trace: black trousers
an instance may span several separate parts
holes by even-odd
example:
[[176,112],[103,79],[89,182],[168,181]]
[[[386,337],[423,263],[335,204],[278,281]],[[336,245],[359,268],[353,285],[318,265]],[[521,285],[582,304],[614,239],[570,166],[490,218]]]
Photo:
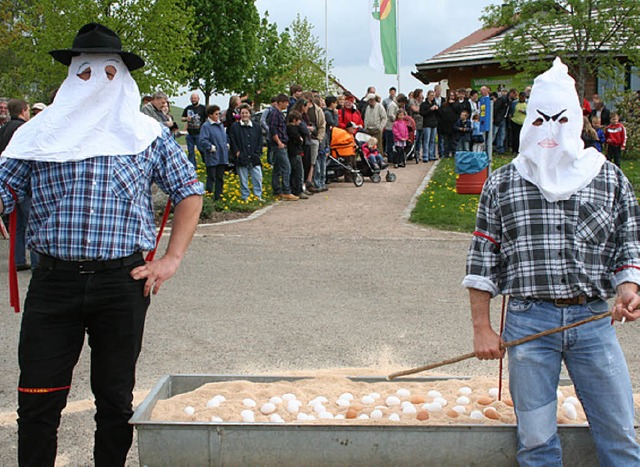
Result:
[[72,379],[72,373],[80,354],[86,332],[91,350],[91,386],[96,403],[94,461],[96,466],[123,466],[133,438],[133,428],[127,423],[133,413],[132,406],[136,362],[140,352],[145,318],[150,299],[143,296],[144,281],[134,281],[130,275],[130,270],[144,263],[141,257],[129,266],[88,273],[41,266],[35,269],[26,298],[19,343],[20,376],[18,398],[18,454],[20,466],[54,466],[57,447],[57,431]]
[[290,183],[291,189],[291,193],[297,196],[302,192],[303,176],[303,157],[299,155],[295,156],[289,156],[289,159],[291,167]]
[[226,163],[213,166],[207,166],[206,169],[207,176],[205,184],[205,190],[210,193],[214,191],[214,199],[218,200],[222,197],[224,185],[224,177],[227,167]]

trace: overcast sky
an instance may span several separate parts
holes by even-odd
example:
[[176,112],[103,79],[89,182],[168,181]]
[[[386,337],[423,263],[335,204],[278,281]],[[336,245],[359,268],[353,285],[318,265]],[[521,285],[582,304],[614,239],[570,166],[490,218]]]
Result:
[[[297,0],[293,1],[271,0],[256,0],[256,5],[261,16],[268,11],[270,22],[276,22],[280,31],[291,25],[297,14],[307,18],[314,27],[313,33],[319,40],[321,47],[325,48],[325,3],[327,8],[328,50],[329,59],[333,59],[333,73],[339,81],[358,96],[362,96],[369,85],[376,86],[378,93],[385,97],[388,87],[397,85],[397,75],[386,75],[370,68],[368,64],[371,47],[369,28],[369,0]],[[400,80],[400,91],[406,93],[417,87],[426,86],[411,76],[416,64],[429,58],[481,27],[480,17],[486,5],[503,3],[499,0],[397,0],[399,12],[400,56],[401,67]],[[214,103],[226,107],[228,99],[222,96],[213,99]],[[175,99],[177,105],[184,106],[188,101],[188,96]]]

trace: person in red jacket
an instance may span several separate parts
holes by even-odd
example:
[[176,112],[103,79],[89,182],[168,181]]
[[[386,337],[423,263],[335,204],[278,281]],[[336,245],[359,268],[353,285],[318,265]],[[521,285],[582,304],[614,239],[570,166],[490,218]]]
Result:
[[626,130],[623,124],[619,122],[619,115],[612,111],[610,118],[611,123],[605,128],[605,140],[608,146],[607,155],[607,159],[619,167],[620,167],[621,150],[625,150],[627,137]]
[[349,122],[354,122],[357,126],[362,127],[364,126],[364,122],[360,113],[357,109],[355,105],[355,98],[352,94],[348,94],[345,96],[344,107],[339,110],[338,128],[346,129]]

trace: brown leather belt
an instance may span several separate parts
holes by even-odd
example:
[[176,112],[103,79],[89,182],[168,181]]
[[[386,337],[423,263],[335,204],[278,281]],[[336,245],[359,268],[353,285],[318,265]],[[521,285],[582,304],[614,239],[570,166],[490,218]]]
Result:
[[598,299],[598,297],[588,297],[585,295],[581,295],[576,297],[570,298],[544,299],[539,300],[554,304],[556,307],[565,307],[575,305],[583,305],[590,302]]
[[109,260],[91,260],[69,261],[63,260],[39,253],[39,260],[38,267],[48,269],[76,272],[82,274],[93,273],[112,269],[128,267],[139,262],[143,262],[142,253],[135,253],[129,256],[121,258]]

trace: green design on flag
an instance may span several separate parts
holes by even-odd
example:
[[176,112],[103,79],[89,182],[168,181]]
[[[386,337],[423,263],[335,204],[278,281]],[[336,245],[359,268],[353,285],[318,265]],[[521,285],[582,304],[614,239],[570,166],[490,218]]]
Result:
[[371,0],[371,34],[373,46],[369,63],[371,67],[384,71],[385,74],[397,74],[398,70],[396,16],[396,0]]

